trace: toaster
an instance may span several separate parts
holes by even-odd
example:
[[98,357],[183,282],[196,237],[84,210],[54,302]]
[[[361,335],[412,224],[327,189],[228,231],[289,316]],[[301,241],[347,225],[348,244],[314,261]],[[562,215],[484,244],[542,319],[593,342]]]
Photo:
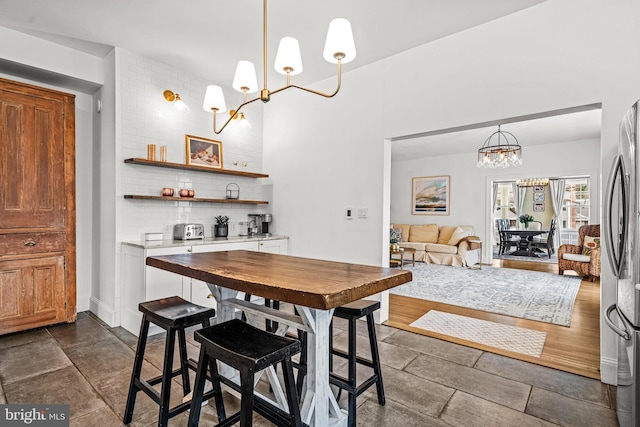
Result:
[[173,234],[173,238],[176,240],[185,240],[200,239],[204,239],[204,225],[200,224],[186,223],[188,224],[178,224],[174,225]]

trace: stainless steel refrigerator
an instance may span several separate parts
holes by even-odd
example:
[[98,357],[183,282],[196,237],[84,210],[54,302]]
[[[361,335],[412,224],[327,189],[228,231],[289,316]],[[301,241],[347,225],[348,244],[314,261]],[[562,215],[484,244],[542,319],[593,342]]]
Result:
[[608,326],[616,332],[618,352],[617,361],[617,413],[619,425],[623,427],[640,425],[640,382],[638,376],[640,365],[640,253],[637,246],[640,241],[639,208],[640,186],[638,180],[639,155],[638,150],[638,116],[640,105],[640,100],[625,115],[620,125],[618,153],[610,174],[605,203],[604,234],[609,262],[616,277],[616,303],[606,309],[605,320]]

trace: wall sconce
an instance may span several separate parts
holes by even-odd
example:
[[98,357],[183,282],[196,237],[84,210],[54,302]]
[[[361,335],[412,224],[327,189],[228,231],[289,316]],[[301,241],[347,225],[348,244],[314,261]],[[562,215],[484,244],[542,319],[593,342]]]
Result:
[[252,127],[248,120],[246,118],[243,111],[238,113],[236,110],[230,110],[230,115],[233,121],[239,119],[240,121],[240,125],[244,128],[249,129]]
[[189,112],[190,108],[182,101],[179,94],[174,92],[170,90],[166,90],[162,93],[166,101],[174,103],[174,107],[177,111],[184,112]]

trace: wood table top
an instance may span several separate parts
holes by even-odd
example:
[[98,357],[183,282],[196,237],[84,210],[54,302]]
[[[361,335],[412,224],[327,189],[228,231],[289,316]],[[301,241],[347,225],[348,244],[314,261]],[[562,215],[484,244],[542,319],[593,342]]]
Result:
[[183,254],[148,257],[146,261],[147,265],[213,284],[266,298],[323,310],[334,308],[378,293],[408,282],[412,280],[412,273],[404,270],[370,266],[242,250]]

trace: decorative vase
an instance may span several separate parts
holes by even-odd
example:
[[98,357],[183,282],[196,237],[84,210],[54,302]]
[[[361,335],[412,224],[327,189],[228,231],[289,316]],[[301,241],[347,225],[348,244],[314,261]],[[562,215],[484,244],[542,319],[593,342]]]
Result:
[[527,230],[529,226],[529,223],[527,222],[525,222],[524,225],[525,230]]
[[228,225],[216,225],[218,224],[214,225],[214,233],[215,237],[227,237],[228,235]]

